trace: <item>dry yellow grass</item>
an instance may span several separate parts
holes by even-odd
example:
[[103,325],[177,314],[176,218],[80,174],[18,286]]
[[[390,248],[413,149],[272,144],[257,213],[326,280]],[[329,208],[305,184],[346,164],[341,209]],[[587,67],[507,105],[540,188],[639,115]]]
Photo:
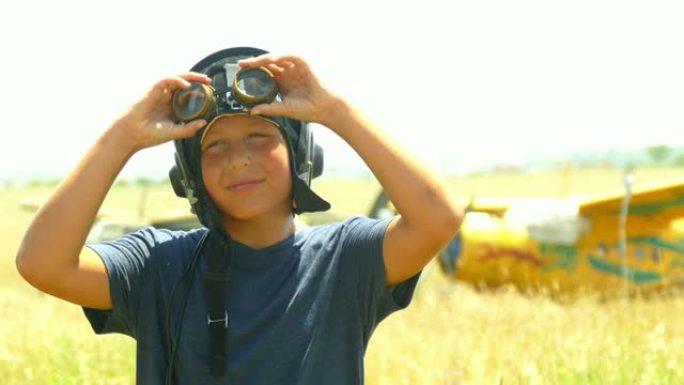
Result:
[[509,288],[491,292],[477,292],[467,285],[446,282],[436,267],[430,266],[412,304],[407,310],[392,316],[382,324],[373,338],[367,357],[367,378],[369,384],[601,384],[678,384],[684,382],[684,299],[676,296],[603,302],[596,297],[588,296],[566,303],[560,303],[543,296],[524,296]]
[[[411,306],[384,321],[373,336],[366,358],[366,379],[370,385],[408,384],[684,384],[684,300],[677,294],[627,301],[603,301],[588,295],[572,302],[560,303],[543,296],[526,296],[507,289],[479,293],[467,285],[448,281],[432,263],[426,268]],[[17,201],[28,195],[46,195],[50,189],[13,190],[0,190],[0,324],[0,384],[131,384],[134,378],[134,340],[120,336],[94,336],[79,308],[37,292],[18,277],[13,262],[20,237],[32,214],[17,210]],[[472,194],[484,196],[521,196],[526,190],[528,195],[549,196],[558,194],[558,175],[540,174],[450,180],[450,188],[466,197]],[[364,214],[368,209],[378,187],[373,181],[336,182],[324,180],[316,183],[317,190],[332,201],[338,215]],[[575,175],[571,186],[584,185],[576,191],[599,192],[620,181],[619,172],[604,170]],[[185,210],[186,204],[172,195],[170,188],[161,186],[150,190],[148,212],[159,212],[175,206]],[[117,187],[107,201],[107,206],[135,210],[140,190]],[[677,175],[681,170],[657,170],[637,176],[638,181]]]

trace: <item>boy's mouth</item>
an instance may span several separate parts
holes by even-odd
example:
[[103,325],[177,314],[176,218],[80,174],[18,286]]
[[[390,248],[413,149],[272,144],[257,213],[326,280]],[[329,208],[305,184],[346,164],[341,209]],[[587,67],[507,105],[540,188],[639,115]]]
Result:
[[252,179],[248,180],[243,180],[232,183],[227,187],[232,191],[237,192],[245,192],[251,190],[255,188],[265,181],[263,179]]

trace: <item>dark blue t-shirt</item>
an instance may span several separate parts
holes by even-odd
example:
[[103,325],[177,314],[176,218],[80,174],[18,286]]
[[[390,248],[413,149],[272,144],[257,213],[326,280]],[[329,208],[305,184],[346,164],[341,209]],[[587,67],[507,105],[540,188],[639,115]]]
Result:
[[[226,293],[226,306],[229,316],[227,371],[223,378],[210,375],[209,333],[205,297],[202,281],[206,265],[200,260],[195,270],[184,275],[199,240],[206,231],[174,232],[149,228],[126,236],[117,241],[91,246],[103,259],[109,276],[113,309],[109,311],[84,310],[96,333],[119,332],[130,336],[137,340],[137,384],[163,384],[167,365],[167,311],[170,316],[170,330],[175,331],[182,322],[175,367],[178,384],[339,384],[350,385],[363,383],[363,358],[370,336],[379,322],[394,311],[406,307],[412,298],[418,275],[395,287],[387,288],[382,253],[383,237],[389,221],[355,217],[340,223],[300,229],[292,236],[272,246],[257,250],[236,242]],[[187,305],[182,317],[180,311],[187,295]]]

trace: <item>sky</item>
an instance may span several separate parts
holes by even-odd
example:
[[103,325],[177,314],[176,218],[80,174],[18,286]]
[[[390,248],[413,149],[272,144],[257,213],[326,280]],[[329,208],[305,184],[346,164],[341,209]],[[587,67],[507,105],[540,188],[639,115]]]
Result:
[[[469,172],[499,163],[517,163],[531,157],[585,150],[609,150],[636,148],[657,144],[684,146],[684,1],[543,0],[421,1],[346,0],[341,2],[295,0],[247,2],[228,1],[122,0],[116,2],[25,0],[0,4],[1,71],[4,75],[0,97],[3,139],[0,143],[0,180],[52,177],[66,174],[114,119],[161,77],[183,72],[208,54],[232,46],[253,46],[279,53],[295,53],[305,58],[325,82],[362,109],[405,148],[438,172]],[[326,152],[326,175],[338,176],[363,166],[353,150],[325,127],[316,126],[314,135]],[[171,143],[137,153],[121,174],[126,177],[166,175],[174,160]]]

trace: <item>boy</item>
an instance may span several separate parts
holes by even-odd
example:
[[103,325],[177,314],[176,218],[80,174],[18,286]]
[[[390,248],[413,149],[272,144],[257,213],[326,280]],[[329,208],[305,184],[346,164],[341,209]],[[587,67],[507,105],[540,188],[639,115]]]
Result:
[[[163,79],[109,127],[36,215],[26,233],[17,256],[17,267],[24,278],[38,289],[82,306],[96,333],[120,332],[137,340],[137,384],[363,384],[363,354],[375,326],[390,313],[409,304],[420,270],[457,230],[462,217],[437,179],[397,146],[350,103],[324,86],[299,56],[273,56],[252,48],[232,48],[209,55],[186,74]],[[138,150],[172,140],[176,141],[176,169],[171,173],[175,191],[187,197],[205,228],[182,233],[147,228],[107,244],[84,246],[85,238],[107,191],[127,160]],[[387,192],[400,215],[381,221],[358,217],[334,224],[295,230],[293,213],[327,210],[328,204],[308,188],[316,159],[305,122],[318,122],[337,133],[362,157]],[[235,62],[242,68],[260,68],[272,73],[279,95],[273,102],[247,107],[236,102],[230,80]],[[172,108],[172,96],[197,84],[212,86],[218,99],[216,106],[179,124],[179,110]]]

